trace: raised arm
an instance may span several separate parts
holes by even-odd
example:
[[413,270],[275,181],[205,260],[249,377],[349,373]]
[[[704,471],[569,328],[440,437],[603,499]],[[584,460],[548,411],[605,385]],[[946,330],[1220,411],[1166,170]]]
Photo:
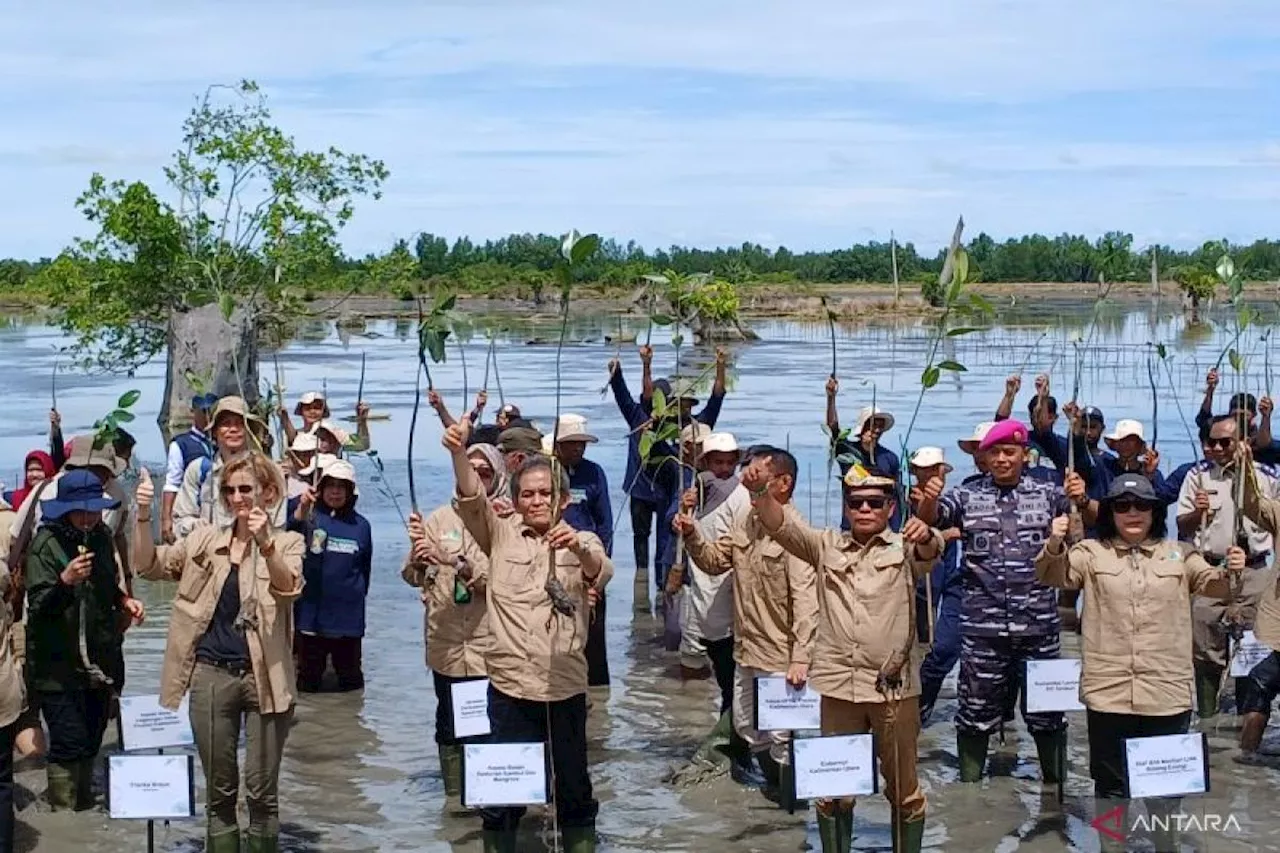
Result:
[[459,513],[467,530],[475,540],[477,545],[486,556],[490,556],[493,545],[493,536],[497,520],[480,480],[467,459],[466,449],[471,427],[469,416],[446,428],[442,442],[451,455],[457,487]]
[[630,429],[636,430],[647,421],[648,417],[641,406],[631,394],[626,382],[619,362],[615,359],[609,363],[610,379],[610,387],[619,410]]
[[994,420],[998,422],[1010,418],[1016,398],[1021,386],[1021,378],[1017,375],[1011,375],[1006,380],[1004,393],[995,411]]
[[839,419],[836,401],[839,384],[837,378],[833,375],[827,379],[825,388],[826,392],[826,408],[825,421],[830,434],[832,445],[836,442],[839,432]]
[[49,448],[55,470],[60,471],[66,462],[65,443],[61,429],[61,415],[56,409],[50,409],[50,415]]
[[361,453],[368,451],[371,446],[371,437],[368,420],[370,408],[367,403],[359,402],[356,408],[357,429],[355,436],[349,438],[346,447],[350,452]]
[[283,403],[277,410],[277,415],[284,433],[285,443],[286,447],[281,450],[287,451],[288,447],[291,446],[298,432],[291,420],[290,414]]
[[650,404],[653,396],[653,388],[652,369],[651,365],[653,353],[652,348],[647,345],[640,347],[639,353],[642,363],[642,391],[641,398],[642,404]]
[[442,424],[446,429],[455,425],[457,421],[451,414],[439,393],[434,390],[428,390],[428,400],[429,404],[436,412]]
[[1064,514],[1053,519],[1050,536],[1035,559],[1036,578],[1043,584],[1062,589],[1077,590],[1083,587],[1092,558],[1088,545],[1083,543],[1068,550],[1065,544],[1065,538],[1069,529],[1070,519]]
[[1259,427],[1250,441],[1254,448],[1265,449],[1269,448],[1272,443],[1271,419],[1273,410],[1273,402],[1269,396],[1264,396],[1258,401],[1259,417]]
[[1195,417],[1195,423],[1198,428],[1203,429],[1209,425],[1213,418],[1213,406],[1215,390],[1218,384],[1219,378],[1217,368],[1212,368],[1206,376],[1206,390],[1200,408]]

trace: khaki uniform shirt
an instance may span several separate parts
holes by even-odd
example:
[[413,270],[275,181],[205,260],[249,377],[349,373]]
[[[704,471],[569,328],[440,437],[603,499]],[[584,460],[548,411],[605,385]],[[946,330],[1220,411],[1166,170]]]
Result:
[[[489,624],[492,640],[486,662],[492,687],[513,698],[545,702],[561,701],[586,692],[588,685],[588,669],[584,651],[592,612],[587,603],[587,589],[579,559],[569,551],[556,552],[555,574],[577,606],[573,617],[557,614],[544,587],[550,566],[549,551],[544,540],[523,523],[518,515],[499,518],[484,495],[458,499],[458,512],[479,548],[490,559],[487,593]],[[579,533],[582,544],[600,558],[603,568],[590,585],[601,591],[614,573],[599,537],[591,533]]]
[[[425,567],[413,563],[411,553],[402,571],[405,582],[426,592],[426,612],[424,618],[424,633],[427,666],[435,672],[454,678],[483,676],[486,672],[485,657],[490,640],[486,587],[490,562],[465,528],[462,519],[450,503],[435,510],[424,522],[427,539],[449,563],[438,567],[435,579],[427,585]],[[455,568],[452,562],[459,555],[465,556],[472,567],[473,594],[470,603],[459,604],[454,601]]]
[[[1195,511],[1195,494],[1198,489],[1209,493],[1210,512],[1192,544],[1204,554],[1219,558],[1225,557],[1227,550],[1235,544],[1234,533],[1236,503],[1233,491],[1233,479],[1230,472],[1216,465],[1190,472],[1184,481],[1179,494],[1177,512],[1178,517],[1188,515]],[[1272,535],[1246,519],[1244,525],[1249,541],[1249,557],[1257,557],[1270,552],[1273,547]],[[1280,498],[1280,484],[1262,469],[1255,465],[1257,480],[1266,498]]]
[[[14,641],[24,631],[14,629],[11,608],[0,599],[0,728],[8,726],[16,720],[23,710],[26,702],[25,683],[22,672],[20,651]],[[9,545],[9,528],[14,514],[0,498],[0,555],[0,598],[8,591],[10,580],[7,564]]]
[[[787,553],[781,543],[769,535],[753,510],[726,535],[714,541],[706,540],[696,531],[685,540],[690,559],[711,576],[733,570],[734,588],[734,656],[737,664],[773,673],[784,673],[792,663],[809,664],[812,656],[818,615],[814,569],[802,559]],[[791,517],[797,513],[788,504],[784,511]]]
[[[1255,638],[1275,651],[1280,651],[1280,562],[1266,569],[1255,570],[1263,574],[1261,591],[1254,621]],[[1280,501],[1246,490],[1244,509],[1246,517],[1273,534],[1280,530]]]
[[[176,580],[178,584],[173,603],[161,677],[161,705],[175,710],[189,688],[196,657],[196,647],[211,623],[219,596],[231,570],[230,553],[232,530],[202,524],[172,545],[157,545],[150,565],[134,560],[139,574],[151,580]],[[296,677],[292,649],[294,600],[301,594],[304,541],[300,534],[278,530],[274,535],[275,550],[295,580],[290,590],[273,586],[266,558],[246,556],[238,574],[242,609],[254,597],[257,601],[257,629],[245,632],[262,713],[281,713],[293,706]]]
[[[201,523],[208,524],[221,528],[230,526],[235,519],[226,509],[220,497],[220,477],[225,463],[221,455],[215,455],[203,485],[200,481],[202,459],[193,460],[184,471],[182,486],[175,499],[172,516],[175,536],[185,537]],[[282,497],[272,514],[272,525],[281,530],[286,527],[287,501]],[[282,475],[282,482],[287,479]]]
[[[928,575],[945,548],[941,535],[934,531],[935,557],[927,560],[917,559],[914,548],[903,542],[901,535],[887,529],[861,546],[846,532],[813,529],[796,515],[791,515],[774,536],[788,551],[817,569],[818,630],[809,677],[813,689],[823,696],[854,703],[877,703],[920,695],[919,671],[924,652],[917,638],[914,607],[917,579]],[[888,695],[876,688],[877,675],[893,656],[906,650],[907,660],[898,673],[901,686]]]
[[1085,590],[1082,618],[1083,644],[1080,701],[1094,712],[1145,715],[1172,715],[1189,709],[1193,679],[1191,605],[1192,594],[1221,598],[1227,594],[1226,572],[1211,565],[1187,543],[1151,540],[1135,547],[1113,538],[1107,541],[1087,540],[1054,553],[1047,542],[1036,559],[1036,575],[1041,582],[1061,589]]

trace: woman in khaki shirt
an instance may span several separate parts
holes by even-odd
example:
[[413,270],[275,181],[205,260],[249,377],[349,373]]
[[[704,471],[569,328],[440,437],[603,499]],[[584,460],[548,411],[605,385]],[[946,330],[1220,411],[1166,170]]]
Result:
[[[1083,645],[1080,699],[1087,709],[1090,763],[1100,815],[1117,805],[1124,809],[1120,825],[1127,828],[1125,739],[1186,733],[1190,723],[1192,672],[1191,595],[1225,598],[1229,592],[1226,572],[1211,565],[1187,544],[1166,539],[1166,516],[1148,478],[1134,473],[1115,478],[1099,509],[1096,539],[1085,540],[1068,549],[1063,545],[1068,529],[1068,516],[1055,518],[1049,538],[1036,560],[1037,578],[1043,583],[1065,590],[1085,590],[1082,623]],[[1148,800],[1148,812],[1166,814],[1177,810],[1178,799]],[[1153,833],[1157,851],[1175,850],[1176,831]],[[1243,571],[1246,554],[1234,547],[1228,551],[1228,571]],[[1103,836],[1103,850],[1124,850],[1124,842]]]
[[[401,573],[405,582],[421,590],[425,607],[424,630],[427,666],[431,669],[436,697],[435,735],[446,797],[451,801],[461,796],[462,746],[476,739],[458,739],[454,732],[452,706],[452,685],[485,677],[484,651],[489,636],[485,587],[490,561],[467,531],[457,511],[456,499],[434,510],[425,521],[416,512],[409,517],[409,533],[412,550]],[[493,445],[481,443],[467,448],[467,459],[483,485],[491,504],[509,514],[507,503],[508,481],[501,453]]]
[[175,710],[189,688],[191,724],[207,782],[207,853],[236,853],[240,848],[237,802],[240,782],[237,754],[242,715],[246,722],[245,796],[249,814],[247,839],[249,851],[277,851],[279,830],[278,791],[280,761],[293,714],[295,675],[292,653],[293,602],[301,592],[304,543],[301,535],[273,528],[270,514],[284,498],[286,487],[278,466],[259,453],[247,453],[227,462],[219,479],[219,499],[232,522],[223,528],[202,523],[173,545],[154,545],[150,524],[153,487],[145,469],[136,495],[140,510],[133,542],[135,567],[148,580],[177,580],[161,681],[161,705]]

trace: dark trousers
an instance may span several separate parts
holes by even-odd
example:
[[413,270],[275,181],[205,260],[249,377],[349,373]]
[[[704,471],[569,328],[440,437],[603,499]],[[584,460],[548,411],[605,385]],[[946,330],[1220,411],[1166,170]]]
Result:
[[713,674],[721,692],[721,714],[730,710],[732,705],[735,664],[733,653],[734,638],[731,636],[723,639],[711,641],[703,639],[703,645],[712,667]]
[[[961,603],[961,591],[957,583],[948,583],[939,570],[944,568],[940,563],[933,571],[931,580],[935,613],[933,645],[922,663],[920,676],[922,683],[937,682],[939,686],[960,659],[961,643],[959,630]],[[927,598],[923,582],[917,587],[917,608],[919,636],[924,643],[928,641],[928,617]]]
[[1280,691],[1280,653],[1274,651],[1252,669],[1247,677],[1237,679],[1237,707],[1239,713],[1261,713],[1269,719],[1272,705]]
[[49,731],[48,762],[55,764],[67,764],[97,758],[107,726],[110,701],[109,691],[100,689],[41,692],[40,697],[41,709]]
[[[967,735],[990,734],[1006,722],[1012,721],[1024,683],[1026,660],[1058,659],[1060,650],[1059,635],[1055,634],[1012,637],[994,637],[962,635],[960,671],[958,685],[958,709],[955,721],[958,733]],[[1023,716],[1027,729],[1033,736],[1061,731],[1065,728],[1065,718],[1061,712],[1027,713],[1024,707]]]
[[611,681],[607,654],[606,597],[605,591],[601,590],[590,620],[584,652],[588,668],[588,685],[592,687],[609,685]]
[[657,506],[652,502],[638,499],[633,496],[630,502],[630,515],[633,534],[633,544],[635,563],[637,569],[649,567],[649,539],[652,532],[653,521]]
[[361,690],[364,686],[364,678],[362,670],[362,638],[355,637],[330,638],[296,632],[294,640],[295,654],[297,658],[297,671],[298,689],[302,692],[319,692],[330,658],[336,671],[339,691]]
[[[594,797],[587,764],[586,721],[586,693],[556,702],[529,701],[508,696],[491,686],[488,694],[491,743],[546,743],[554,776],[554,798],[560,827],[591,827],[595,825],[598,803]],[[481,813],[484,830],[514,831],[526,810],[522,807],[482,808]]]
[[13,776],[14,766],[13,758],[14,742],[19,723],[16,721],[0,729],[0,853],[12,853],[14,846],[15,817],[14,810],[14,780]]
[[1088,710],[1087,719],[1091,775],[1094,779],[1095,796],[1101,798],[1127,798],[1125,739],[1137,737],[1182,734],[1188,732],[1191,711],[1169,716],[1153,716],[1105,713]]
[[457,678],[432,671],[433,682],[437,701],[435,723],[435,740],[438,745],[447,746],[469,743],[482,742],[484,738],[472,738],[458,739],[455,734],[452,706],[452,685],[464,682],[478,680],[484,676]]

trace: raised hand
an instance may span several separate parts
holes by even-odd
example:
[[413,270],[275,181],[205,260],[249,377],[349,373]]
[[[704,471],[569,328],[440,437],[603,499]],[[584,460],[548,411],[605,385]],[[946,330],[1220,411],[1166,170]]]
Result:
[[1066,515],[1056,517],[1052,520],[1051,527],[1051,538],[1056,541],[1060,542],[1065,539],[1069,531],[1070,519]]
[[838,394],[839,384],[838,379],[833,375],[827,378],[825,389],[828,397],[834,397]]
[[923,520],[917,517],[912,517],[905,522],[902,528],[902,538],[910,544],[917,545],[925,544],[932,540],[933,531]]
[[1021,377],[1015,374],[1010,376],[1006,379],[1005,386],[1005,392],[1007,396],[1014,397],[1021,390]]
[[465,453],[471,430],[470,418],[468,414],[454,424],[446,428],[441,443],[453,454]]

